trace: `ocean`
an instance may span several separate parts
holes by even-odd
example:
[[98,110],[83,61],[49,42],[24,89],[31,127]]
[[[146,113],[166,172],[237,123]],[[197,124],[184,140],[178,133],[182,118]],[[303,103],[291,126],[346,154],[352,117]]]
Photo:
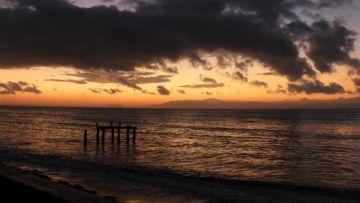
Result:
[[[224,180],[282,184],[310,187],[326,187],[344,189],[360,189],[360,109],[284,110],[181,110],[94,108],[16,107],[0,107],[0,159],[5,163],[23,168],[29,168],[41,171],[53,178],[69,181],[92,188],[107,194],[115,194],[118,174],[121,169],[131,169],[152,174],[170,173],[176,176],[214,178]],[[109,130],[106,135],[106,144],[96,145],[95,123],[108,124],[112,122],[138,126],[136,143],[126,144],[123,130],[120,145],[111,143]],[[83,131],[88,130],[88,145],[83,145]]]

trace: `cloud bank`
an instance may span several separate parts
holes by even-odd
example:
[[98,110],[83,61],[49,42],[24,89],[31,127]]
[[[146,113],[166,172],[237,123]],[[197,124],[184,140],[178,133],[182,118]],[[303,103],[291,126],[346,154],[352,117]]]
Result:
[[34,85],[31,85],[26,82],[22,81],[16,82],[9,81],[6,83],[0,83],[0,95],[12,94],[21,93],[30,93],[39,94],[43,93]]
[[[219,55],[218,65],[227,65],[222,53],[232,56],[240,55],[263,64],[278,74],[285,76],[292,80],[298,80],[305,75],[315,77],[315,71],[328,72],[333,69],[333,64],[340,63],[359,69],[359,60],[348,55],[354,48],[355,32],[338,22],[316,21],[308,26],[294,10],[321,8],[346,4],[352,1],[306,0],[302,1],[292,0],[278,0],[274,1],[260,0],[211,0],[207,1],[195,0],[161,0],[147,1],[135,0],[131,2],[131,9],[121,9],[114,7],[97,6],[87,8],[78,6],[63,0],[11,0],[3,2],[0,12],[0,68],[43,66],[68,66],[83,69],[132,70],[136,67],[148,67],[152,64],[162,64],[166,61],[190,60],[195,64],[205,64],[200,53],[215,53]],[[162,70],[168,73],[177,73],[177,68],[160,66]],[[301,50],[305,50],[306,54],[310,61],[300,55]],[[242,69],[245,63],[239,63],[234,62]],[[121,1],[126,8],[128,1]],[[308,47],[298,45],[307,43]],[[252,63],[248,60],[245,64]],[[140,88],[128,83],[135,88]]]

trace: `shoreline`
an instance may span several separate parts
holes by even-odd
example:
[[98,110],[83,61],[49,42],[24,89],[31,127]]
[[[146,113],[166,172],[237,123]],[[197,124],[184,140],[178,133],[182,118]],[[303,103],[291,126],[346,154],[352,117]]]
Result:
[[54,181],[50,178],[35,171],[27,171],[10,166],[0,162],[0,184],[3,193],[0,197],[0,201],[11,202],[42,202],[65,203],[75,202],[82,203],[89,203],[93,202],[106,203],[113,203],[114,201],[107,197],[97,196],[95,191],[88,191],[80,186],[76,185],[72,185],[68,183],[59,181]]
[[[124,190],[121,196],[100,196],[97,191],[85,189],[86,187],[75,184],[71,184],[62,180],[55,180],[45,175],[41,171],[35,170],[26,170],[0,163],[0,184],[4,184],[4,180],[1,177],[7,177],[16,182],[15,188],[21,188],[20,192],[26,192],[19,184],[24,184],[33,189],[27,194],[33,197],[44,198],[45,202],[49,202],[49,198],[54,198],[51,202],[125,202],[129,201],[150,202],[236,202],[244,201],[247,202],[312,202],[316,201],[325,202],[356,202],[360,200],[360,194],[358,190],[352,190],[328,188],[300,186],[278,183],[268,183],[245,181],[236,181],[213,178],[178,176],[174,174],[162,173],[153,173],[136,170],[127,169],[120,171],[123,181],[119,186]],[[134,193],[133,185],[138,185]],[[56,201],[59,196],[62,201]],[[153,196],[146,196],[151,193]],[[46,196],[50,194],[50,197]]]

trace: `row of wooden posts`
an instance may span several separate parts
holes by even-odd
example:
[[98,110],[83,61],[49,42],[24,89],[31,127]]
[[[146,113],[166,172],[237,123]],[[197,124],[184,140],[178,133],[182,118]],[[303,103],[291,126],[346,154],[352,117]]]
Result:
[[[111,121],[110,125],[100,126],[99,123],[96,123],[96,143],[99,144],[100,142],[100,130],[101,132],[101,139],[103,145],[105,142],[105,138],[106,130],[111,130],[111,142],[114,143],[115,141],[115,129],[117,132],[117,142],[119,145],[120,141],[121,129],[126,129],[126,142],[129,143],[130,137],[130,131],[132,131],[132,140],[135,144],[136,138],[136,133],[137,127],[135,126],[125,125],[127,126],[122,126],[120,122],[117,126],[112,124],[114,123],[112,122]],[[84,130],[84,144],[87,144],[88,139],[87,137],[88,135],[87,130]]]

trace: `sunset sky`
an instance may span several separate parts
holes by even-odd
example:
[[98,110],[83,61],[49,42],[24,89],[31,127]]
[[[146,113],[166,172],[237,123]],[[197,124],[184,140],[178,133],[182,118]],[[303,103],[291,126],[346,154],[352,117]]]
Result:
[[197,0],[70,0],[0,0],[0,105],[98,106],[126,106],[130,107],[151,105],[176,100],[198,100],[212,98],[225,100],[260,101],[295,100],[304,98],[313,99],[330,99],[358,97],[360,93],[360,44],[356,33],[360,33],[360,24],[359,1],[343,0],[276,0],[272,1],[262,0],[253,1],[215,0],[203,1]]

